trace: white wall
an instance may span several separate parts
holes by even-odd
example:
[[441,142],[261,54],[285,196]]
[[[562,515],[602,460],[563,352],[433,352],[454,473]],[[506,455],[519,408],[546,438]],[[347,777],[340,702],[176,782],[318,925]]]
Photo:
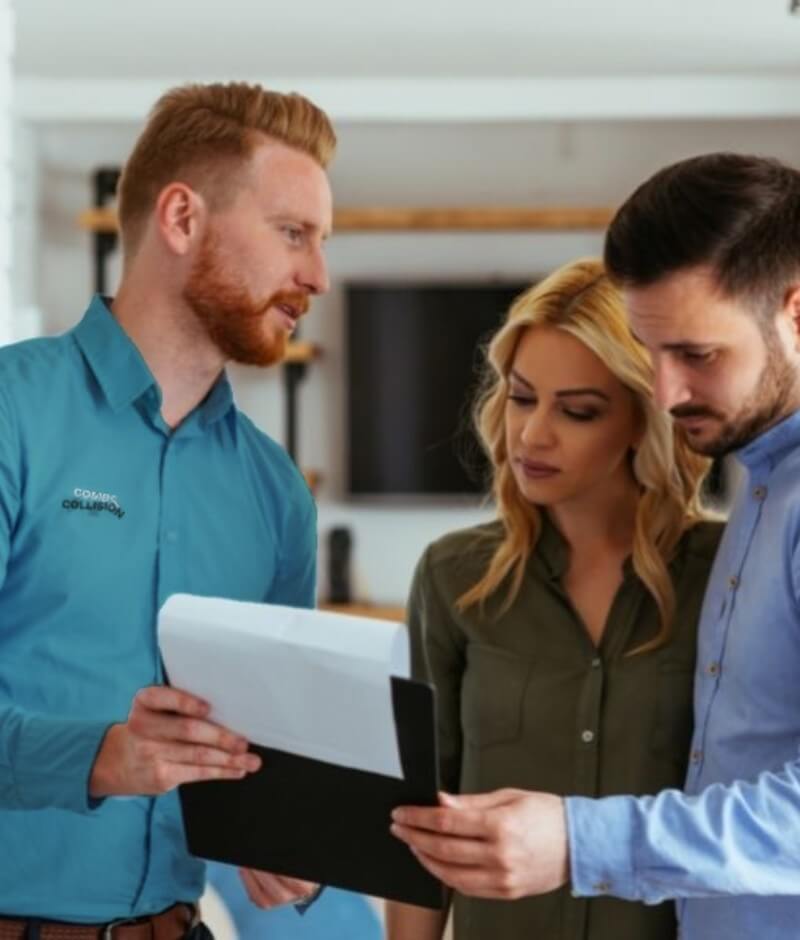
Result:
[[[665,163],[714,148],[771,154],[792,163],[800,163],[800,121],[753,120],[709,122],[694,121],[412,125],[348,124],[339,127],[340,149],[331,175],[338,204],[618,204],[637,183]],[[354,586],[359,598],[380,602],[403,602],[414,564],[425,544],[444,531],[488,517],[485,509],[427,504],[355,505],[344,499],[344,417],[343,282],[357,278],[531,278],[571,258],[601,251],[600,233],[526,233],[342,234],[333,237],[328,253],[334,282],[330,295],[319,299],[303,326],[303,335],[322,344],[325,356],[311,368],[300,390],[299,449],[301,464],[321,470],[324,478],[319,496],[322,574],[325,569],[325,534],[332,525],[349,525],[354,532]],[[80,316],[91,288],[90,237],[75,230],[75,214],[90,201],[89,175],[94,166],[122,161],[136,134],[132,126],[53,128],[38,133],[44,167],[37,303],[42,307],[46,331],[64,330]],[[238,402],[266,430],[281,440],[284,426],[281,374],[234,369]]]
[[11,96],[12,74],[11,63],[13,47],[12,9],[10,0],[0,0],[0,345],[9,342],[13,336],[11,308],[11,224],[12,209],[11,132]]

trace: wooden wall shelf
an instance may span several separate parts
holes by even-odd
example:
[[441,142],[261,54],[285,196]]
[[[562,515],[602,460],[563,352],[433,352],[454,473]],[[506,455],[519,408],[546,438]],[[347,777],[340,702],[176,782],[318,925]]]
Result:
[[[616,211],[609,207],[564,206],[560,207],[478,207],[374,207],[341,207],[334,212],[334,232],[384,231],[521,231],[534,230],[557,231],[605,229]],[[115,211],[109,208],[83,210],[78,219],[80,227],[95,233],[116,233],[117,219]]]
[[316,470],[307,468],[303,468],[301,472],[311,492],[316,495],[317,490],[322,480],[322,476],[320,472]]
[[82,211],[78,216],[78,224],[80,228],[96,234],[100,233],[115,234],[118,229],[118,224],[116,212],[112,209],[104,208],[93,208]]
[[283,360],[284,363],[298,363],[303,364],[311,362],[317,359],[321,356],[321,350],[316,344],[306,341],[299,340],[288,342],[286,350],[286,354]]
[[606,228],[615,211],[606,207],[474,207],[347,207],[336,210],[334,220],[334,231],[374,231],[378,230],[401,231],[446,231],[450,230],[469,231],[576,230]]

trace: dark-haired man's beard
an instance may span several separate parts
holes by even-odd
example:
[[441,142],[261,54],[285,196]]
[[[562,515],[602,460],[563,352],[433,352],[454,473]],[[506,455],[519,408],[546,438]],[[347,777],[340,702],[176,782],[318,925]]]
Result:
[[263,300],[256,300],[225,266],[220,255],[217,236],[209,231],[198,253],[183,292],[183,298],[193,312],[211,340],[227,360],[249,365],[268,366],[281,361],[285,355],[289,332],[283,325],[282,315],[271,317],[269,312],[281,304],[287,304],[300,316],[307,311],[309,303],[307,294],[300,292],[278,292]]
[[779,422],[796,408],[798,373],[787,358],[776,332],[772,331],[764,336],[767,355],[765,365],[752,391],[735,415],[727,418],[715,410],[690,404],[675,407],[670,413],[675,417],[708,417],[719,421],[719,431],[713,438],[694,442],[691,435],[687,435],[687,442],[692,449],[707,456],[720,457],[744,447],[773,425]]

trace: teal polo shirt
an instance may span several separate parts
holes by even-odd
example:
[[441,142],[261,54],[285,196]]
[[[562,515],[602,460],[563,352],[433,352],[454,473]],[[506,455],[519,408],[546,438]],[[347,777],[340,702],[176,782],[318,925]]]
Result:
[[95,922],[156,912],[179,900],[195,900],[203,889],[204,865],[187,854],[177,797],[88,799],[87,783],[95,756],[109,724],[125,720],[136,690],[163,679],[156,634],[157,610],[175,592],[312,607],[315,587],[316,513],[310,492],[287,454],[235,407],[227,378],[223,374],[202,403],[172,432],[161,418],[161,392],[145,362],[102,299],[95,296],[79,326],[62,336],[33,340],[0,349],[0,914]]

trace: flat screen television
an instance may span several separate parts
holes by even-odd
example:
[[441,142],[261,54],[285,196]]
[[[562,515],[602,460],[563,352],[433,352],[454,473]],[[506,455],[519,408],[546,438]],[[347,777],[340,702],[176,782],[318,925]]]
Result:
[[348,433],[348,489],[351,496],[452,496],[486,492],[487,465],[471,427],[471,413],[483,362],[482,348],[500,325],[512,301],[528,285],[503,283],[452,283],[444,284],[352,284],[346,288]]

